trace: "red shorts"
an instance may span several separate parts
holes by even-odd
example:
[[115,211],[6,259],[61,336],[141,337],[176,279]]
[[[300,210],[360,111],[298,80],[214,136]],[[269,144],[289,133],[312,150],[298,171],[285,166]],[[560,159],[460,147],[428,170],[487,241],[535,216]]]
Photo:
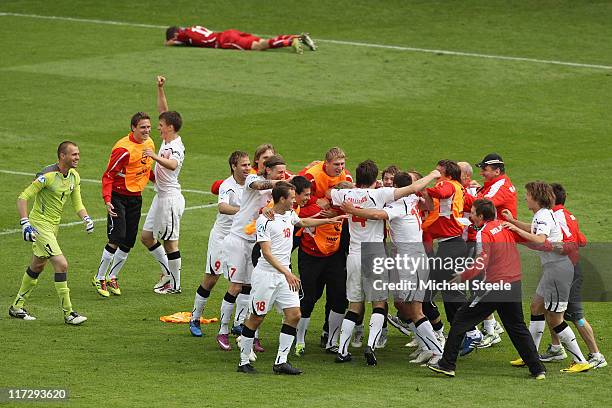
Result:
[[218,48],[228,49],[251,50],[252,43],[261,40],[261,38],[248,33],[245,33],[234,29],[230,29],[219,33],[217,40]]

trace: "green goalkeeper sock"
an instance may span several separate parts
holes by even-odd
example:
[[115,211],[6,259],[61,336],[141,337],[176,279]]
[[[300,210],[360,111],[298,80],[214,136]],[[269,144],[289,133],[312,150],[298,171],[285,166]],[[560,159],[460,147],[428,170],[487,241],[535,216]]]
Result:
[[18,309],[22,308],[29,297],[31,293],[36,286],[38,282],[38,276],[41,274],[33,271],[28,267],[22,278],[22,282],[20,288],[13,304],[13,308]]
[[63,311],[66,316],[70,314],[73,311],[69,293],[71,292],[67,285],[66,278],[66,273],[55,273],[55,286],[56,290],[61,302],[61,306]]

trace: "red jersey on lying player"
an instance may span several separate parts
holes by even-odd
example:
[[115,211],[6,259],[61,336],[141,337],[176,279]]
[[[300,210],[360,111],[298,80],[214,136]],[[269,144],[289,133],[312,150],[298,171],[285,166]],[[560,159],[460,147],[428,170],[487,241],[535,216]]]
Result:
[[195,26],[184,28],[179,28],[178,34],[176,40],[186,45],[197,47],[212,48],[216,48],[217,40],[219,33],[214,32],[202,26]]
[[208,29],[198,25],[189,27],[169,27],[166,31],[166,45],[181,45],[205,48],[238,49],[239,50],[265,50],[271,48],[293,47],[296,53],[302,53],[302,42],[312,50],[316,50],[316,46],[314,42],[306,32],[300,35],[281,35],[268,39],[263,39],[252,34],[233,29],[217,32]]

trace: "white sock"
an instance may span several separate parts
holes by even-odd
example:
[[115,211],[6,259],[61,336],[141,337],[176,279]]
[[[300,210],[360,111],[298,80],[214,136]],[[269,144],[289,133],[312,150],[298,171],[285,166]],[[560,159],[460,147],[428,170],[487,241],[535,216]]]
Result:
[[257,339],[259,339],[259,330],[258,328],[255,332],[254,338]]
[[152,247],[156,247],[152,251],[149,247],[149,252],[156,260],[160,265],[162,274],[166,275],[170,275],[170,272],[168,264],[168,259],[164,249],[158,242]]
[[118,247],[113,257],[112,265],[110,269],[109,275],[109,279],[116,278],[118,274],[123,267],[127,259],[129,254],[123,251]]
[[586,361],[584,357],[576,340],[575,334],[569,326],[566,326],[558,335],[561,341],[565,346],[566,350],[570,352],[575,362],[580,363],[585,363]]
[[326,348],[331,348],[337,344],[340,333],[342,323],[344,318],[344,314],[337,313],[331,310],[329,314],[329,331],[328,340]]
[[539,347],[544,330],[545,326],[545,321],[543,320],[539,320],[535,321],[531,320],[529,326],[529,330],[531,334],[536,347],[536,351]]
[[111,263],[113,259],[114,254],[110,252],[105,248],[104,249],[102,255],[101,260],[96,277],[97,280],[104,280],[107,272]]
[[[204,309],[208,300],[208,297],[203,297],[200,293],[196,292],[194,301],[194,305],[192,313],[192,320],[197,320],[202,316],[203,312]],[[200,290],[200,288],[197,289]]]
[[[295,335],[288,334],[281,331],[279,338],[279,345],[277,355],[274,364],[281,364],[287,362],[287,358],[294,340],[295,339]],[[294,330],[296,328],[291,328]]]
[[340,337],[340,344],[339,353],[345,357],[348,353],[348,348],[351,337],[356,323],[352,321],[345,318],[342,322]]
[[175,252],[168,255],[168,261],[169,271],[172,278],[173,289],[180,289],[181,285],[181,278],[180,276],[181,272],[181,268],[182,260],[181,262],[180,250]]
[[483,325],[484,323],[484,328],[485,334],[493,334],[496,322],[495,318],[493,316],[492,319],[488,320],[484,320]]
[[380,313],[372,313],[370,319],[369,328],[369,332],[367,345],[373,349],[375,349],[377,340],[380,336],[386,316]]
[[238,326],[243,323],[248,313],[249,304],[251,299],[250,295],[239,293],[236,298],[236,310],[234,318],[234,326]]
[[310,322],[310,318],[308,318],[302,317],[298,323],[297,328],[296,340],[296,344],[305,344],[305,336]]
[[419,322],[418,326],[415,324],[417,338],[421,339],[426,347],[436,355],[440,355],[444,352],[442,348],[436,337],[430,322],[424,318]]
[[234,309],[235,303],[231,303],[223,299],[220,310],[220,325],[219,334],[229,334],[229,324]]
[[250,362],[249,357],[252,351],[253,347],[254,338],[253,337],[249,337],[241,336],[240,362],[241,367],[243,365],[250,364]]
[[424,350],[424,349],[428,349],[422,338],[418,335],[417,334],[417,330],[414,322],[410,322],[409,325],[410,330],[414,333],[415,337],[416,340],[418,344],[418,348]]
[[551,350],[553,351],[557,351],[561,349],[561,345],[559,344],[551,344]]

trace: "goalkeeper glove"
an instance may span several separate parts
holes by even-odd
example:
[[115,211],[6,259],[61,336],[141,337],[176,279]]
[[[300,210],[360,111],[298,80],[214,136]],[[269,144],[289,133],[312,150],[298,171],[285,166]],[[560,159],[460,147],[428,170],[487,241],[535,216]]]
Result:
[[94,229],[94,223],[90,216],[87,215],[83,217],[83,220],[85,224],[85,228],[87,233],[89,234],[93,233]]
[[34,227],[30,224],[29,219],[26,217],[20,220],[20,224],[22,229],[23,237],[24,241],[35,242],[36,240],[36,236],[38,232],[35,227]]

